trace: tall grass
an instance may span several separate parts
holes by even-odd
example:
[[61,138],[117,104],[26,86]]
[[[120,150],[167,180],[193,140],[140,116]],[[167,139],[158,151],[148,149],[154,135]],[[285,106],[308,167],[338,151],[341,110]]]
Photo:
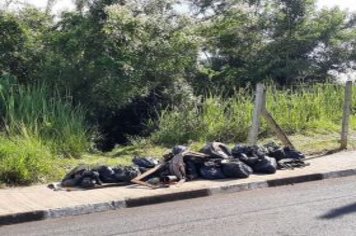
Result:
[[43,144],[39,139],[33,137],[19,136],[12,136],[11,138],[3,136],[0,136],[0,183],[13,184],[29,184],[35,182],[45,182],[60,177],[63,173],[56,166],[50,149]]
[[42,85],[27,86],[21,85],[10,85],[3,87],[0,93],[0,102],[3,119],[3,125],[8,136],[20,136],[25,133],[38,139],[46,145],[50,147],[52,152],[66,156],[77,156],[88,148],[89,143],[88,136],[88,131],[85,122],[85,112],[83,108],[79,107],[73,107],[70,97],[61,97],[57,92],[42,84]]
[[[247,137],[249,128],[252,122],[253,104],[253,96],[249,91],[241,90],[236,92],[232,98],[223,98],[223,96],[209,95],[204,98],[202,102],[194,104],[189,107],[177,108],[168,108],[161,113],[160,118],[155,125],[159,128],[151,137],[153,142],[163,144],[169,144],[188,143],[191,141],[209,141],[216,140],[226,142],[236,142],[245,141]],[[293,89],[281,90],[272,85],[268,86],[267,93],[267,106],[270,111],[277,121],[288,134],[308,132],[325,133],[337,131],[339,130],[341,122],[344,92],[344,88],[342,85],[330,84],[318,84],[310,86],[298,86]],[[271,135],[271,129],[262,121],[261,136],[267,136]],[[352,117],[352,127],[356,129],[356,118]],[[354,93],[354,104],[356,107],[356,93]]]
[[[344,86],[336,84],[319,84],[312,86],[302,85],[298,86],[292,90],[278,90],[271,85],[268,89],[268,99],[267,104],[268,108],[278,122],[286,132],[291,134],[310,130],[316,132],[331,132],[339,130],[342,116],[344,96]],[[356,94],[354,94],[354,103],[356,106]]]

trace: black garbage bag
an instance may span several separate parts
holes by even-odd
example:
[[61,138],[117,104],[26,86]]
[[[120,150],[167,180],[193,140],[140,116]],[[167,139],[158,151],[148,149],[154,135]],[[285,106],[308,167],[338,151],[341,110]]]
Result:
[[200,167],[199,172],[202,178],[211,180],[218,179],[222,179],[226,178],[222,171],[221,166],[220,166],[213,162],[206,162],[205,164]]
[[84,188],[94,188],[96,184],[95,180],[89,177],[84,177],[80,182],[79,187]]
[[253,172],[252,168],[240,161],[236,160],[224,160],[221,162],[223,174],[227,177],[232,178],[248,178],[250,174],[254,173]]
[[285,158],[278,160],[277,159],[278,169],[287,169],[302,168],[310,165],[311,164],[307,163],[304,162],[305,156],[304,154],[300,152],[295,150],[288,147],[286,147],[283,149],[285,154]]
[[281,160],[285,158],[286,158],[286,154],[283,148],[276,148],[278,149],[270,150],[268,156],[275,158],[277,161]]
[[310,163],[305,163],[303,160],[299,159],[289,158],[285,158],[283,159],[282,159],[277,162],[278,166],[278,169],[283,170],[283,169],[287,169],[302,168],[310,165]]
[[152,168],[159,164],[158,160],[155,159],[151,157],[141,157],[135,156],[132,161],[133,163],[139,167],[148,168]]
[[254,156],[261,157],[268,154],[268,150],[262,146],[255,145],[253,146],[249,146],[242,144],[237,144],[232,150],[232,154],[234,158],[240,158],[241,155],[244,154],[249,157]]
[[81,181],[81,177],[80,179],[78,178],[74,178],[70,179],[66,179],[61,181],[60,185],[63,187],[74,187],[79,186],[79,185]]
[[[189,153],[185,154],[183,159],[185,163],[186,162],[189,162],[187,161],[193,162],[196,166],[200,166],[201,165],[208,160],[206,159],[208,158],[203,157],[199,155],[195,155],[194,153]],[[211,159],[213,158],[209,158],[209,160]],[[221,158],[218,159],[221,160]]]
[[111,167],[105,166],[103,166],[105,165],[94,168],[93,170],[98,172],[99,176],[99,179],[104,183],[115,183],[116,181],[114,176],[115,172],[114,171]]
[[247,165],[251,167],[252,167],[257,164],[258,160],[259,162],[259,157],[253,155],[251,156],[247,156],[247,155],[243,153],[239,155],[239,158],[235,158]]
[[116,182],[129,182],[140,174],[139,168],[130,166],[120,167],[121,166],[114,168],[113,169],[115,173],[114,176]]
[[84,172],[89,170],[89,167],[85,165],[80,165],[78,166],[77,166],[67,173],[63,179],[62,178],[61,185],[64,187],[73,187],[78,185],[82,178],[82,176]]
[[177,145],[173,147],[172,150],[173,155],[176,155],[185,151],[189,149],[185,146],[181,145]]
[[232,154],[234,158],[241,158],[239,157],[243,154],[247,156],[252,156],[253,154],[253,149],[249,146],[242,144],[236,144],[232,150]]
[[261,156],[263,157],[259,157],[258,162],[253,166],[252,167],[254,172],[258,173],[273,174],[276,172],[277,168],[277,163],[275,158],[267,156]]
[[199,176],[198,170],[196,164],[194,162],[190,161],[186,161],[186,176],[188,180],[193,180],[198,178]]
[[246,156],[246,150],[245,150],[243,145],[239,144],[238,144],[234,146],[231,151],[232,151],[232,154],[233,158],[239,158],[241,154],[245,154]]
[[171,174],[169,166],[169,163],[166,163],[162,169],[160,169],[158,173],[155,173],[152,175],[151,176],[159,177],[160,179],[166,177],[166,176],[170,176]]
[[252,167],[257,164],[258,160],[259,160],[259,156],[263,156],[263,152],[258,151],[258,146],[249,146],[241,144],[238,144],[232,149],[232,153],[234,158],[239,160],[249,166]]
[[268,149],[262,146],[258,145],[255,145],[251,147],[252,149],[252,155],[256,156],[260,158],[262,158],[267,155],[268,155]]
[[230,149],[226,144],[218,142],[214,142],[206,144],[202,150],[203,153],[208,155],[212,157],[213,158],[223,158],[223,159],[232,157],[232,154]]
[[268,154],[267,155],[276,159],[277,162],[282,159],[286,158],[285,148],[283,148],[279,146],[274,142],[271,142],[264,145],[264,147],[268,150]]
[[305,155],[304,154],[300,152],[295,150],[288,147],[286,147],[284,148],[285,158],[298,159],[300,160],[305,159]]
[[283,148],[279,147],[276,143],[272,142],[269,143],[264,146],[268,149],[268,156],[273,157],[278,161],[286,158],[297,159],[304,159],[305,157],[306,156],[302,153],[296,150],[289,147],[285,147]]
[[61,182],[61,186],[64,187],[80,187],[87,188],[94,187],[97,183],[97,185],[101,185],[102,183],[99,177],[99,173],[98,172],[94,170],[90,170],[89,166],[84,165],[80,165],[70,170],[72,171],[68,172]]
[[93,170],[87,170],[82,173],[82,178],[80,182],[80,186],[84,188],[88,188],[93,187],[96,185],[101,185],[102,183],[99,177],[99,173],[97,171]]
[[96,186],[94,185],[101,185],[102,183],[99,177],[99,173],[98,172],[94,170],[90,170],[88,166],[80,165],[71,170],[64,178],[61,182],[61,186],[64,187],[74,187],[91,188]]

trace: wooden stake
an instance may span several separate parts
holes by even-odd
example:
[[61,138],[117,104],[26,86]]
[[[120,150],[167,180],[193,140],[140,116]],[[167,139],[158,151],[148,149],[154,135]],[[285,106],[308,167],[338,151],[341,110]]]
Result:
[[264,106],[264,92],[265,88],[263,84],[259,83],[258,83],[256,87],[255,107],[254,109],[252,125],[249,132],[248,140],[248,144],[251,145],[256,145],[257,143],[258,134],[260,125],[260,117],[262,110]]
[[349,119],[351,111],[352,101],[352,82],[353,81],[349,80],[346,82],[345,93],[344,104],[343,111],[342,128],[341,132],[340,149],[347,149],[348,141],[349,120]]
[[278,138],[282,141],[283,145],[287,146],[293,149],[295,149],[293,145],[287,136],[282,129],[274,119],[271,114],[270,114],[266,108],[265,107],[262,111],[262,116],[264,117],[268,124],[276,134]]

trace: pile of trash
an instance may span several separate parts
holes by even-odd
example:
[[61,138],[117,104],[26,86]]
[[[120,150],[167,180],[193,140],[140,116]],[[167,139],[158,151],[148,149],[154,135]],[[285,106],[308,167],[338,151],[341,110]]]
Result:
[[199,152],[192,152],[185,146],[179,145],[174,147],[171,152],[163,156],[162,161],[149,157],[133,157],[133,166],[120,166],[116,167],[100,166],[94,168],[90,168],[86,166],[79,166],[70,171],[61,182],[61,187],[93,188],[100,185],[113,183],[130,184],[134,183],[144,185],[153,188],[167,186],[173,183],[180,183],[201,178],[209,180],[231,178],[248,178],[252,173],[263,174],[273,174],[278,170],[300,168],[307,166],[308,164],[304,162],[305,157],[302,153],[288,147],[280,147],[273,142],[263,146],[249,146],[238,144],[231,150],[225,143],[213,142],[208,144]]

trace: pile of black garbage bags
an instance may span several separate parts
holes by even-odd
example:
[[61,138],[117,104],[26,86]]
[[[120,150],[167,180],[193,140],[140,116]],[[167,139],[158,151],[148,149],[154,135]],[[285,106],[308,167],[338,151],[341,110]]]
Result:
[[[213,180],[213,179],[236,178],[248,178],[252,173],[267,174],[274,174],[279,169],[291,169],[304,167],[308,165],[304,161],[305,155],[288,147],[280,147],[274,143],[270,143],[264,146],[249,146],[238,144],[232,150],[225,144],[217,142],[213,142],[206,145],[201,151],[203,153],[209,156],[208,158],[189,158],[189,154],[185,159],[186,169],[186,178],[189,180],[200,178]],[[185,148],[182,146],[181,150]]]
[[92,168],[82,165],[75,168],[68,173],[61,182],[61,187],[69,187],[92,188],[105,183],[115,183],[130,184],[132,179],[159,165],[161,166],[157,171],[148,176],[143,180],[151,184],[169,183],[182,180],[187,181],[201,178],[209,180],[231,178],[248,178],[252,173],[265,174],[273,174],[279,169],[289,169],[305,167],[307,165],[304,161],[305,156],[301,153],[293,149],[286,147],[280,147],[273,142],[263,146],[249,146],[238,144],[232,150],[225,144],[218,142],[207,143],[199,153],[195,152],[190,152],[186,146],[179,145],[174,147],[170,153],[164,156],[164,160],[160,161],[151,157],[133,157],[133,166],[120,166],[114,167],[104,166],[100,166]]
[[123,166],[125,167],[120,166],[116,167],[102,166],[91,168],[85,165],[80,165],[71,170],[63,179],[60,183],[61,187],[70,187],[91,188],[95,187],[104,183],[129,183],[133,178],[137,177],[140,173],[139,168],[132,166]]

